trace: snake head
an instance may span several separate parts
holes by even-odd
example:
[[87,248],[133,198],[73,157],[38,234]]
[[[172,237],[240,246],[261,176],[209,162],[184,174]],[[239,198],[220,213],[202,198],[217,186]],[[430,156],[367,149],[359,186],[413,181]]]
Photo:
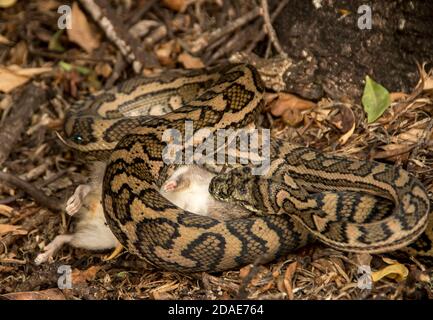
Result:
[[221,173],[213,177],[209,185],[209,193],[217,200],[221,201],[234,203],[243,202],[247,201],[249,198],[251,182],[252,177],[251,172],[251,168],[247,167],[239,167],[229,171],[225,173]]

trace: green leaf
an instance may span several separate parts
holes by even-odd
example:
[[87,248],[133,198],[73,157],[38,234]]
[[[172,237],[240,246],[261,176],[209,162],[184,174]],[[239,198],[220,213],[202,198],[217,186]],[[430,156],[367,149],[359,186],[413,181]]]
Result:
[[72,71],[73,67],[72,65],[63,61],[60,61],[58,64],[61,69],[67,72],[68,72]]
[[387,89],[377,83],[367,75],[366,80],[365,86],[362,98],[362,102],[364,109],[368,116],[368,123],[372,123],[378,119],[390,105],[391,102],[390,95]]
[[60,42],[60,36],[63,34],[64,30],[65,29],[59,29],[50,39],[48,47],[50,51],[51,50],[60,52],[64,52],[65,50],[65,49]]
[[59,62],[59,67],[63,70],[67,72],[69,72],[73,70],[75,70],[79,73],[83,75],[88,75],[93,71],[90,69],[85,67],[77,66],[62,61]]
[[88,68],[79,66],[74,66],[74,69],[77,70],[80,74],[84,75],[88,75],[92,70]]

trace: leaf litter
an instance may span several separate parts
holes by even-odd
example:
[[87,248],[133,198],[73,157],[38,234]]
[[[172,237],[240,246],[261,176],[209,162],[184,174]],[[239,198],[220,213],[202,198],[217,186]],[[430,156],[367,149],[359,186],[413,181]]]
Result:
[[[314,244],[265,265],[250,265],[240,269],[214,274],[185,274],[155,270],[132,255],[126,254],[116,260],[103,262],[104,254],[66,247],[56,254],[54,263],[37,267],[31,263],[42,247],[58,234],[72,229],[74,222],[68,217],[48,211],[36,205],[32,199],[17,190],[0,183],[0,297],[8,299],[252,299],[393,299],[432,297],[432,269],[417,259],[390,261],[388,255],[374,255],[361,258],[357,254],[343,253],[319,244]],[[81,11],[81,19],[87,27],[61,34],[48,29],[39,20],[30,26],[29,34],[36,36],[43,46],[31,49],[26,41],[19,49],[21,61],[30,60],[30,64],[13,66],[14,59],[2,57],[1,68],[12,80],[2,89],[0,119],[4,118],[10,105],[11,91],[29,81],[36,79],[52,91],[53,98],[34,115],[28,132],[1,169],[21,175],[40,188],[47,194],[53,194],[61,200],[72,194],[74,186],[85,182],[84,163],[59,143],[55,131],[60,129],[68,106],[74,99],[95,91],[98,84],[93,83],[88,74],[96,75],[95,80],[104,84],[111,79],[125,79],[127,72],[107,40],[102,38],[86,13]],[[309,101],[287,93],[274,94],[270,100],[264,117],[275,136],[332,153],[364,159],[378,159],[404,166],[424,183],[429,191],[433,193],[433,130],[433,74],[423,66],[419,68],[420,80],[412,92],[392,92],[387,96],[381,88],[369,81],[376,104],[372,115],[364,111],[365,105],[342,101],[338,102],[325,98],[318,101]],[[163,4],[172,10],[164,19],[151,12],[144,15],[140,26],[136,23],[137,36],[146,38],[146,43],[162,66],[144,69],[143,73],[153,75],[175,66],[190,68],[201,67],[211,55],[206,49],[209,39],[218,35],[208,24],[221,28],[218,21],[208,21],[195,16],[202,6],[189,1],[167,1]],[[62,264],[72,265],[75,284],[72,289],[57,289],[57,267]],[[26,10],[36,10],[48,20],[55,16],[56,5],[40,0],[35,7],[24,9],[23,4],[5,0],[3,5]],[[367,290],[359,288],[359,266],[368,266],[375,276],[372,288]],[[12,22],[6,32],[1,31],[0,43],[11,46],[16,38],[16,27]],[[401,278],[396,280],[388,276],[393,274]],[[26,57],[26,50],[34,54]],[[212,5],[219,6],[219,0]]]

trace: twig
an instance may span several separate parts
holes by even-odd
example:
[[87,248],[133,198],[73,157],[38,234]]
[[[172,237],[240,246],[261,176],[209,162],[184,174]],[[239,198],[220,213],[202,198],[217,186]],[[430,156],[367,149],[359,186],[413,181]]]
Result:
[[138,8],[137,7],[137,11],[132,15],[128,21],[124,21],[130,26],[132,26],[138,22],[145,13],[153,7],[157,1],[158,0],[150,0],[146,2],[145,3],[145,4]]
[[114,43],[128,62],[132,64],[133,70],[138,74],[144,67],[148,67],[157,63],[156,58],[152,56],[150,52],[143,49],[137,39],[134,38],[122,24],[116,23],[116,17],[114,12],[109,4],[106,0],[80,0],[80,3],[98,24],[104,32],[108,39]]
[[37,109],[47,101],[44,90],[29,83],[22,91],[19,97],[13,107],[9,115],[4,119],[2,127],[0,130],[0,166],[7,160],[11,151],[16,145],[27,126],[32,116]]
[[[409,157],[409,161],[410,159],[415,159],[419,153],[420,149],[425,148],[429,139],[430,138],[433,127],[433,120],[430,120],[423,132],[422,137],[418,143],[416,144]],[[413,165],[411,161],[410,160],[407,167],[408,170],[413,170],[412,165]]]
[[208,34],[201,37],[195,41],[192,47],[189,51],[192,53],[197,53],[204,49],[208,45],[213,43],[222,37],[233,32],[234,31],[246,24],[258,17],[260,14],[260,8],[256,8],[242,16],[238,18],[223,28],[219,28],[215,30]]
[[286,53],[282,48],[280,44],[275,31],[272,25],[271,19],[269,13],[268,3],[267,0],[261,0],[262,14],[266,31],[273,45],[278,52],[282,57],[287,58],[287,54]]
[[25,181],[8,173],[0,172],[0,179],[6,183],[18,188],[22,190],[28,194],[34,199],[36,203],[53,211],[61,211],[63,207],[62,206],[60,201],[54,197],[50,197],[46,196],[43,192],[39,190],[34,186],[32,184]]
[[[37,189],[44,187],[48,185],[62,177],[66,172],[70,171],[75,168],[71,167],[73,168],[69,168],[66,170],[62,170],[53,175],[49,178],[38,183],[35,183],[34,186]],[[0,199],[0,204],[8,204],[14,202],[18,199],[22,198],[24,196],[25,192],[22,190],[18,190],[18,192],[13,196],[8,197],[6,198]]]
[[121,76],[121,74],[125,68],[126,66],[126,64],[121,53],[119,52],[117,52],[117,56],[115,65],[113,71],[111,75],[107,81],[104,87],[106,90],[111,88],[119,77]]
[[[266,35],[266,32],[262,29],[257,35],[252,42],[247,48],[244,52],[251,52],[256,47],[257,43],[258,43],[263,40]],[[273,23],[275,19],[276,19],[287,4],[288,4],[289,0],[282,0],[284,1],[280,1],[277,7],[273,13],[271,15],[271,22]]]
[[[22,224],[20,226],[21,228],[30,232],[39,226],[39,225],[46,224],[50,216],[49,211],[45,210],[41,210],[38,208],[32,209],[33,211],[27,217],[33,214],[37,213],[35,216],[29,219],[24,219]],[[0,255],[7,251],[7,248],[11,246],[16,240],[22,237],[22,235],[7,234],[7,235],[3,237],[0,241]]]
[[81,57],[81,56],[76,57],[66,54],[59,54],[51,52],[46,52],[41,50],[35,49],[30,46],[29,51],[31,54],[52,59],[70,61],[85,61],[91,63],[95,63],[106,62],[110,64],[111,60],[102,58],[103,59],[99,58]]

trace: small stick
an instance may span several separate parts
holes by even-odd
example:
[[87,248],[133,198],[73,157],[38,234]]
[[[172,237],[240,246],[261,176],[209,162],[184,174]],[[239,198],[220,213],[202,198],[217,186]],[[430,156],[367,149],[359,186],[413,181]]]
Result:
[[126,64],[121,53],[117,52],[116,62],[114,66],[113,71],[111,75],[107,81],[104,87],[105,90],[110,89],[121,75],[126,66]]
[[[272,28],[272,24],[274,21],[279,15],[289,1],[287,0],[282,0],[278,5],[278,6],[272,14],[270,19],[270,23],[269,24],[274,32],[274,36],[276,31]],[[251,52],[256,46],[258,42],[262,41],[266,34],[264,31],[261,31],[251,44],[252,45],[249,45],[246,51],[247,52]],[[287,56],[285,52],[283,53]],[[268,11],[268,15],[269,17],[269,13]],[[264,15],[263,18],[265,18]],[[266,20],[265,23],[266,25]]]
[[262,14],[264,21],[265,27],[268,35],[273,45],[280,55],[286,58],[288,56],[287,55],[282,48],[280,44],[274,28],[273,28],[271,20],[269,13],[268,3],[267,0],[261,0]]
[[137,10],[132,16],[128,21],[124,21],[130,26],[132,26],[138,22],[144,14],[148,11],[156,4],[157,0],[149,0],[143,5],[139,8],[137,8]]
[[204,49],[208,45],[213,43],[222,37],[233,32],[234,31],[246,24],[258,17],[260,14],[260,8],[256,8],[242,16],[238,18],[223,28],[219,28],[213,31],[203,38],[201,37],[195,41],[196,44],[189,51],[193,53],[197,53]]
[[46,196],[43,192],[39,190],[31,184],[19,178],[7,173],[0,172],[0,179],[6,183],[18,188],[22,190],[28,194],[34,199],[36,203],[53,211],[62,211],[63,207],[58,199],[51,197]]
[[112,60],[101,58],[95,58],[78,56],[78,57],[69,56],[66,54],[59,54],[51,52],[47,52],[29,47],[29,52],[34,55],[48,58],[52,59],[56,59],[68,61],[85,61],[89,63],[98,63],[103,62],[110,63],[111,61]]
[[150,61],[152,57],[150,53],[142,49],[140,43],[121,24],[115,23],[116,17],[110,5],[104,0],[80,0],[81,4],[97,23],[104,32],[108,39],[115,44],[127,61],[132,64],[133,68],[136,73],[140,73],[144,66],[148,67],[152,62],[156,62],[156,58]]

